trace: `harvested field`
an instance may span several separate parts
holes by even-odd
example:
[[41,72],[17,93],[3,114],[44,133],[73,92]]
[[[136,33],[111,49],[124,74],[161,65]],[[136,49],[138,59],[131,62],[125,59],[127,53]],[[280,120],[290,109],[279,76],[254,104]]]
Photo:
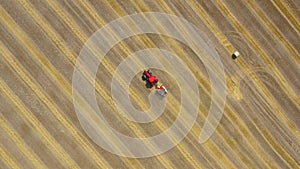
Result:
[[[0,0],[0,142],[0,168],[49,168],[53,169],[68,168],[156,169],[167,168],[189,169],[198,168],[300,168],[300,14],[300,0],[190,0],[186,1],[174,0],[141,0],[137,1],[113,0],[8,0]],[[165,98],[166,106],[161,116],[149,123],[139,123],[128,120],[116,107],[111,92],[114,73],[120,64],[128,57],[138,51],[155,48],[171,52],[184,62],[196,79],[200,101],[198,115],[191,129],[180,143],[164,153],[145,158],[135,158],[123,157],[110,152],[94,142],[85,131],[76,113],[74,106],[72,82],[75,68],[82,49],[91,36],[101,28],[121,17],[142,12],[160,12],[183,18],[194,25],[205,34],[210,44],[211,49],[216,51],[224,68],[224,75],[227,95],[222,118],[212,136],[201,145],[198,141],[213,101],[212,95],[213,91],[212,82],[203,56],[194,51],[191,46],[165,34],[147,33],[129,37],[116,44],[103,58],[96,75],[95,94],[98,106],[110,127],[129,137],[145,138],[157,135],[171,127],[175,122],[182,107],[180,103],[185,97],[181,93],[195,94],[180,84],[172,73],[185,76],[181,69],[175,69],[179,72],[166,72],[156,68],[150,69],[168,89],[169,93]],[[129,97],[133,107],[141,111],[146,111],[151,107],[148,97],[151,92],[141,79],[142,70],[132,79],[128,89]],[[136,60],[135,64],[146,69],[145,63],[140,60]],[[231,56],[237,50],[241,55],[234,61]],[[124,84],[122,78],[116,78],[117,83]],[[188,36],[182,33],[183,38],[190,42]],[[161,31],[168,31],[167,27],[161,27]],[[113,140],[111,145],[123,140]],[[180,25],[173,25],[182,31]],[[153,26],[160,25],[153,21]],[[94,133],[94,136],[105,133]],[[102,126],[95,123],[96,128]]]

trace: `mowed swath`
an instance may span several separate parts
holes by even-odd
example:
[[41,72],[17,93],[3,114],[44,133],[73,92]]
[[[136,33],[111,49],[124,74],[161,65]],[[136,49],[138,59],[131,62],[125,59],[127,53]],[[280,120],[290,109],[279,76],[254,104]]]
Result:
[[[300,116],[300,82],[294,78],[300,77],[300,59],[298,46],[283,31],[281,27],[271,19],[271,13],[276,13],[288,23],[287,27],[299,40],[299,10],[291,10],[286,1],[270,1],[264,3],[274,6],[275,11],[267,11],[255,0],[243,1],[233,4],[230,0],[174,1],[150,1],[146,0],[129,2],[125,1],[56,1],[14,0],[7,2],[1,2],[0,13],[1,60],[0,64],[1,78],[0,84],[1,96],[9,106],[1,106],[1,113],[0,153],[2,162],[7,165],[1,168],[48,168],[58,162],[58,168],[300,168],[300,134],[299,130]],[[209,99],[200,104],[197,121],[187,138],[174,148],[163,154],[152,158],[138,159],[119,157],[106,151],[91,141],[81,128],[72,104],[72,68],[75,64],[81,47],[93,33],[110,21],[129,14],[152,11],[168,13],[187,19],[206,33],[220,55],[226,71],[226,79],[235,85],[233,90],[240,90],[241,100],[229,93],[223,118],[219,126],[209,141],[201,145],[197,141],[208,110]],[[197,78],[197,83],[204,95],[210,96],[211,90],[209,79],[192,58],[194,54],[179,43],[165,38],[149,35],[136,37],[133,44],[122,42],[103,61],[101,65],[105,72],[96,77],[110,79],[119,63],[118,59],[124,59],[137,49],[160,47],[158,43],[176,54],[189,65],[191,70]],[[136,137],[147,137],[150,129],[159,132],[164,131],[176,116],[181,98],[172,90],[167,97],[168,103],[165,111],[166,115],[153,122],[148,128],[124,119],[117,110],[110,95],[110,88],[97,78],[95,90],[102,103],[106,103],[106,109],[116,121],[120,121],[119,127],[124,128]],[[137,107],[143,110],[147,109],[148,102],[145,98],[148,92],[141,81],[133,81],[130,96]],[[40,104],[31,105],[21,91],[16,90],[16,86],[24,86],[30,94],[37,98]],[[237,32],[247,45],[239,49],[233,36],[228,36],[227,32]],[[231,55],[237,49],[242,55],[235,61],[231,60]],[[48,123],[42,116],[45,109],[51,113]],[[26,136],[26,130],[19,126],[27,126],[33,131]],[[28,142],[42,142],[38,149]],[[280,94],[270,92],[280,85]],[[282,95],[288,101],[282,105],[279,98]],[[118,82],[125,88],[124,79],[118,78]],[[239,12],[234,10],[235,5],[243,6]],[[85,72],[86,79],[92,80],[89,74]],[[12,116],[22,117],[14,122]],[[35,33],[42,34],[43,38],[38,38]],[[49,81],[41,81],[41,75]],[[109,34],[117,38],[112,30]],[[246,56],[244,51],[252,51]],[[255,63],[249,63],[250,57]],[[254,32],[254,27],[261,28]],[[263,71],[267,76],[260,76]],[[47,48],[42,44],[50,44]],[[66,61],[60,63],[56,59]],[[140,61],[135,62],[142,67]],[[32,24],[32,30],[27,26]],[[167,85],[173,85],[171,80]],[[275,82],[267,79],[274,78]],[[16,145],[9,147],[3,145]],[[163,73],[158,75],[165,77]],[[29,162],[23,164],[24,160]]]

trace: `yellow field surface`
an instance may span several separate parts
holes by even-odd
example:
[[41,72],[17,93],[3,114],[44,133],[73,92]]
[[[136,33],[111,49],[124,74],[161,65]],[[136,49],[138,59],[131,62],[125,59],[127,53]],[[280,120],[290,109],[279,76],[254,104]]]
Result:
[[[103,169],[107,168],[118,169],[157,169],[170,168],[186,169],[211,168],[300,168],[300,0],[190,0],[186,1],[174,0],[138,0],[134,1],[116,0],[0,0],[0,7],[0,168],[22,168],[26,169],[41,168],[61,169],[66,168]],[[158,69],[151,70],[170,91],[166,97],[166,106],[162,115],[151,123],[136,123],[125,118],[118,110],[111,95],[111,84],[114,73],[120,63],[136,51],[152,48],[164,49],[175,54],[185,63],[196,78],[196,83],[199,89],[200,104],[196,122],[185,138],[175,147],[164,153],[149,158],[131,158],[118,156],[106,150],[94,142],[83,129],[76,114],[73,102],[72,78],[76,63],[83,46],[96,31],[115,20],[131,14],[138,14],[145,12],[158,12],[173,15],[184,19],[193,24],[206,34],[210,42],[219,55],[225,71],[227,94],[223,117],[212,136],[204,143],[200,144],[198,141],[211,105],[212,87],[210,78],[202,59],[187,45],[171,37],[151,33],[137,35],[123,40],[112,48],[102,60],[96,76],[95,90],[98,106],[111,127],[123,134],[131,137],[144,138],[156,135],[166,130],[173,124],[181,109],[181,92],[185,92],[172,75]],[[148,97],[150,91],[141,79],[142,71],[132,79],[128,88],[131,103],[136,109],[144,111],[150,108]],[[234,61],[231,56],[237,50],[241,55]],[[108,34],[117,38],[112,29]],[[135,60],[136,64],[143,66],[140,60]],[[120,84],[124,86],[123,79],[117,79]],[[161,31],[168,31],[163,26]],[[180,25],[174,25],[181,29]],[[189,41],[188,37],[182,36]]]

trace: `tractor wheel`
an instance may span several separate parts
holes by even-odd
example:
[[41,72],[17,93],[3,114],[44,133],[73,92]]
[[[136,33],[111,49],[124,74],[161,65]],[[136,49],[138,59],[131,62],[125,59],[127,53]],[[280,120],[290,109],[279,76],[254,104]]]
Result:
[[149,89],[153,87],[153,85],[148,81],[147,80],[145,85],[147,89],[148,87]]
[[147,80],[146,74],[145,76],[143,73],[142,78],[143,81]]
[[146,71],[152,76],[152,71],[150,70]]

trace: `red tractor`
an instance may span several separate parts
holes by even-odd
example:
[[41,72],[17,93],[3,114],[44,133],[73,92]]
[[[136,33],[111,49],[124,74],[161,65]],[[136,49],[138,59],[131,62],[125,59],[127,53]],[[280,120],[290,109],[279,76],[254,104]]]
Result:
[[152,88],[158,81],[157,77],[152,75],[152,72],[149,70],[143,72],[142,80],[145,81],[146,81],[146,85],[148,88]]
[[145,81],[146,81],[146,87],[148,88],[152,88],[154,85],[157,90],[157,91],[160,95],[165,96],[167,93],[167,89],[162,85],[158,83],[158,78],[155,76],[151,74],[153,73],[149,70],[145,71],[144,71],[142,76],[142,80]]

